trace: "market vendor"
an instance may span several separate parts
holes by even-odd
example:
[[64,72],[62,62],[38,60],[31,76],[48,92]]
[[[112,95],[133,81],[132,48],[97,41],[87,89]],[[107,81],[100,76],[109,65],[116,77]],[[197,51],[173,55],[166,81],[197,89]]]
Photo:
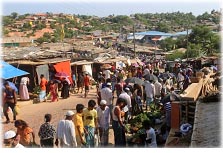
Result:
[[113,118],[112,126],[114,131],[115,147],[125,147],[126,145],[125,127],[125,126],[122,119],[122,109],[127,105],[126,100],[122,98],[118,98],[116,104],[117,105],[113,108],[112,113],[112,120]]

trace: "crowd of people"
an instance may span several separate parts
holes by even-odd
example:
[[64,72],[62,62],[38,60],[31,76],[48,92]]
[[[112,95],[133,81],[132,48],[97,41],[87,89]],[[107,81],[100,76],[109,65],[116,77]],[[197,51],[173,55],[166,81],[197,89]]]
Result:
[[[171,126],[171,101],[180,100],[180,96],[176,93],[176,89],[180,92],[184,91],[191,82],[190,77],[194,75],[193,67],[189,65],[186,67],[176,66],[176,73],[172,75],[168,72],[160,72],[160,65],[149,63],[147,65],[137,67],[131,66],[127,68],[119,69],[112,68],[103,70],[98,73],[97,84],[97,100],[89,99],[87,108],[84,108],[84,104],[76,104],[76,113],[70,110],[66,112],[65,119],[59,121],[57,127],[54,127],[51,123],[52,115],[48,113],[44,116],[45,123],[40,126],[38,134],[40,138],[40,147],[53,147],[55,146],[64,148],[83,147],[97,147],[96,139],[95,136],[99,135],[99,145],[106,148],[109,144],[109,130],[112,126],[114,133],[114,143],[115,147],[126,147],[126,125],[130,119],[139,114],[146,111],[150,111],[150,104],[156,104],[162,107],[165,112],[167,130],[170,130]],[[56,80],[47,81],[43,75],[41,75],[40,86],[41,90],[39,95],[40,101],[45,101],[47,96],[50,95],[52,102],[58,101],[58,84],[61,84],[61,97],[65,99],[69,97],[70,89],[72,86],[78,90],[74,93],[84,92],[85,90],[84,97],[87,97],[90,89],[91,81],[90,76],[87,74],[79,73],[77,77],[73,75],[73,84],[65,77],[59,82]],[[16,120],[16,112],[13,115],[14,124],[18,131],[7,131],[4,135],[4,143],[6,147],[31,147],[36,144],[35,139],[35,134],[25,121],[21,120]],[[6,123],[10,122],[6,108],[10,107],[13,111],[17,101],[15,90],[11,88],[7,81],[4,84],[4,114],[6,118]],[[155,134],[152,122],[144,122],[143,125],[145,127],[147,135],[146,139],[147,147],[157,147]],[[21,99],[25,100],[29,99],[26,93],[27,91],[26,86],[30,80],[27,76],[21,79],[20,94]],[[136,78],[142,82],[131,81],[131,78]],[[152,78],[147,76],[156,76]]]

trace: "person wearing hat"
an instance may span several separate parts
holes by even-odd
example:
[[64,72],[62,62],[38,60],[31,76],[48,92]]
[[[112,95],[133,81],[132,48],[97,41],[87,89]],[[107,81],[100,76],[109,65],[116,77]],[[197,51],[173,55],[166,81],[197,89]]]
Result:
[[112,83],[108,82],[106,83],[106,87],[101,90],[101,100],[105,100],[107,104],[106,105],[110,108],[110,112],[111,114],[111,110],[113,109],[113,93],[111,88],[111,84]]
[[15,132],[11,130],[10,130],[4,133],[4,144],[6,148],[25,148],[24,146],[19,143],[19,135],[16,135],[16,132]]
[[109,136],[109,132],[110,116],[110,110],[108,106],[106,104],[108,103],[104,100],[101,100],[100,105],[96,110],[98,115],[98,120],[97,118],[98,123],[99,133],[101,146],[105,146],[104,147],[108,145]]
[[52,115],[50,114],[45,114],[44,119],[45,123],[41,125],[39,130],[38,134],[40,138],[40,144],[42,148],[49,148],[47,147],[53,148],[54,146],[54,138],[56,134],[56,130],[54,126],[50,123],[52,118]]
[[56,137],[55,145],[58,147],[60,141],[60,147],[63,148],[73,148],[77,147],[77,143],[76,138],[75,128],[74,124],[72,120],[74,115],[74,112],[70,110],[68,111],[67,111],[65,119],[59,121],[57,128]]

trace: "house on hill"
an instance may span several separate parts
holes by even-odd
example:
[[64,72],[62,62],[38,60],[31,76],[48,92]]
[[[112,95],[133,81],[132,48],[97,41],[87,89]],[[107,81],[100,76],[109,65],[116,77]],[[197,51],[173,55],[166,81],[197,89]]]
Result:
[[32,41],[34,41],[30,38],[24,37],[4,37],[1,42],[1,46],[6,47],[23,47],[30,46],[32,45]]

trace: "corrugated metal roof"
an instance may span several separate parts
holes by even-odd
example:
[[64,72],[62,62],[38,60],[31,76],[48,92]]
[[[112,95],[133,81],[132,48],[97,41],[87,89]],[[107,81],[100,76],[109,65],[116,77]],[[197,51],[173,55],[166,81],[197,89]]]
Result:
[[[135,35],[135,39],[137,40],[141,40],[144,36],[145,35]],[[132,36],[130,36],[126,39],[134,39],[134,37]]]
[[138,35],[144,35],[157,36],[172,36],[172,34],[171,33],[167,33],[158,31],[144,31],[146,32],[135,33]]
[[85,61],[87,60],[84,60],[80,61],[73,62],[69,65],[88,65],[93,63],[94,62]]

